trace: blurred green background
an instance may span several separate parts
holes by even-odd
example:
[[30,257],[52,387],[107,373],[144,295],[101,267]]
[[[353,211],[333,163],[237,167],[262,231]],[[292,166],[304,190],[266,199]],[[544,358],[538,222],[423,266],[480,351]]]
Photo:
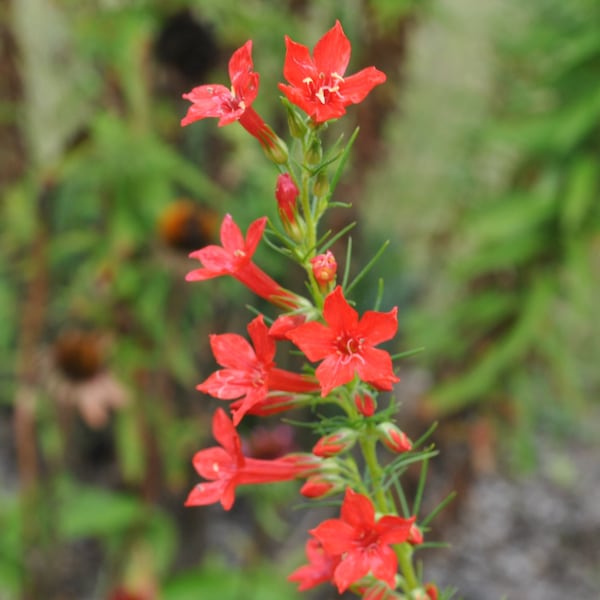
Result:
[[[179,128],[188,105],[180,95],[203,82],[227,83],[227,63],[232,51],[251,38],[262,87],[255,108],[285,138],[285,120],[276,85],[282,78],[285,34],[310,46],[339,18],[354,47],[350,71],[373,64],[388,74],[388,81],[335,127],[350,132],[358,122],[362,130],[336,199],[354,204],[350,211],[331,213],[334,228],[359,219],[354,247],[358,269],[388,237],[392,243],[356,296],[368,307],[380,276],[385,278],[385,304],[400,305],[401,348],[425,347],[401,369],[409,382],[418,379],[417,389],[398,390],[416,429],[440,419],[439,446],[464,446],[470,473],[501,467],[534,473],[538,465],[537,437],[542,433],[563,444],[597,439],[600,255],[600,8],[598,0],[488,0],[246,0],[171,0],[0,0],[0,600],[91,599],[296,598],[284,576],[301,563],[306,528],[303,512],[288,510],[297,497],[293,484],[244,491],[235,509],[222,518],[222,508],[183,509],[182,504],[196,477],[190,464],[194,452],[211,443],[210,418],[215,405],[193,389],[214,368],[207,341],[208,332],[244,331],[253,299],[233,280],[187,285],[183,277],[194,265],[186,254],[215,240],[222,215],[229,211],[243,228],[260,215],[276,216],[273,168],[239,125],[218,129],[214,121]],[[250,423],[243,432],[257,456],[299,444],[273,420],[256,434]],[[261,247],[257,261],[278,280],[301,291],[301,284],[280,259]]]

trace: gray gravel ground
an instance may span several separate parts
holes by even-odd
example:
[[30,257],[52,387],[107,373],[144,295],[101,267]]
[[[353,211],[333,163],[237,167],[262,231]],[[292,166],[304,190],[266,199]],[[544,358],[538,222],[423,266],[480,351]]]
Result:
[[479,476],[473,484],[456,522],[445,532],[444,537],[453,546],[425,557],[426,569],[431,579],[458,589],[457,598],[469,600],[596,600],[600,597],[600,446],[599,440],[588,444],[569,444],[567,448],[558,449],[549,444],[542,445],[542,462],[540,470],[528,477],[508,477],[496,473]]

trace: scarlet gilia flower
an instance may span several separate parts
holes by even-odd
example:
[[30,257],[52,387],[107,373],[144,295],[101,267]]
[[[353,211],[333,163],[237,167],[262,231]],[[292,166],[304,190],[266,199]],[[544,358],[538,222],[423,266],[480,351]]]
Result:
[[377,427],[380,441],[391,451],[397,453],[401,453],[409,451],[412,449],[412,443],[406,434],[395,425],[389,422],[379,423]]
[[308,48],[285,37],[286,47],[286,54],[284,66],[284,76],[290,85],[279,84],[279,88],[287,97],[289,101],[303,110],[317,123],[322,123],[339,117],[345,114],[347,106],[361,102],[373,88],[386,80],[385,74],[372,66],[364,69],[353,75],[344,76],[351,54],[351,45],[340,24],[337,20],[335,25],[316,43],[312,58]]
[[186,281],[201,281],[225,275],[231,275],[259,296],[277,305],[287,308],[298,308],[300,299],[294,294],[284,289],[256,265],[252,262],[252,258],[261,239],[266,226],[267,218],[263,217],[256,220],[249,227],[245,239],[231,215],[227,214],[224,218],[220,230],[220,237],[222,246],[209,245],[188,255],[200,261],[204,267],[192,271],[186,275]]
[[397,307],[387,313],[367,311],[359,321],[357,313],[348,303],[344,297],[342,288],[339,286],[325,298],[323,314],[326,324],[310,321],[290,331],[287,335],[304,353],[310,361],[323,361],[316,370],[316,375],[320,383],[323,398],[333,389],[352,381],[356,373],[364,381],[382,390],[391,390],[393,384],[400,379],[394,375],[390,354],[373,346],[393,337],[397,329]]
[[189,495],[185,503],[186,506],[199,506],[220,502],[225,510],[230,510],[235,499],[235,490],[238,485],[269,483],[291,480],[308,474],[316,465],[315,460],[307,455],[289,455],[278,459],[268,460],[248,458],[243,455],[239,436],[232,422],[222,409],[218,409],[213,416],[212,429],[213,435],[220,446],[208,448],[197,452],[192,461],[197,472],[208,481],[196,485]]
[[318,284],[322,286],[326,286],[335,281],[337,269],[337,263],[333,253],[328,249],[326,253],[317,255],[310,260],[314,277]]
[[319,541],[314,538],[308,538],[305,549],[309,564],[296,569],[293,573],[288,576],[288,580],[298,582],[299,584],[298,590],[303,591],[332,580],[333,574],[340,562],[340,556],[333,556],[326,552]]
[[390,545],[402,543],[407,541],[414,517],[407,519],[396,516],[388,515],[376,519],[373,505],[368,497],[355,492],[348,488],[342,505],[340,519],[330,519],[323,522],[310,532],[321,544],[325,552],[331,556],[342,558],[333,573],[333,581],[341,594],[351,585],[369,574],[385,583],[394,590],[397,568],[397,557]]
[[252,50],[252,41],[250,40],[232,54],[229,64],[229,74],[231,82],[231,89],[219,84],[202,85],[194,88],[188,94],[183,94],[183,98],[192,102],[185,117],[181,121],[181,125],[185,126],[196,121],[206,118],[219,118],[218,126],[223,126],[238,121],[252,135],[256,138],[274,161],[282,164],[287,161],[287,149],[284,143],[262,119],[251,106],[258,94],[259,82],[259,74],[253,71]]
[[303,393],[315,391],[319,387],[313,378],[277,368],[274,361],[276,346],[274,339],[268,335],[268,329],[263,320],[263,316],[259,315],[247,327],[253,346],[241,336],[236,334],[210,335],[211,348],[217,362],[225,368],[217,371],[208,377],[197,389],[219,399],[228,400],[242,398],[241,403],[234,408],[233,418],[235,426],[254,407],[264,402],[270,391]]

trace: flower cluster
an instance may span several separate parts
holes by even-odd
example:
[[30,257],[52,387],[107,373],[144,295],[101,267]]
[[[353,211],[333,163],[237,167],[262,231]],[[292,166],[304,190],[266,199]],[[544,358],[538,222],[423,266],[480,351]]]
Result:
[[[394,371],[392,355],[380,345],[393,339],[398,330],[397,307],[385,312],[366,310],[361,316],[348,297],[351,287],[337,282],[338,264],[330,247],[341,235],[318,235],[318,225],[330,201],[355,136],[343,148],[340,143],[325,153],[321,134],[331,121],[344,115],[347,107],[360,102],[387,77],[372,65],[352,75],[346,75],[352,49],[339,21],[317,43],[312,54],[306,46],[285,37],[286,52],[283,73],[287,83],[279,84],[287,114],[292,143],[289,147],[251,107],[259,91],[259,75],[254,71],[251,40],[234,53],[229,64],[230,88],[220,85],[201,85],[183,96],[192,102],[182,125],[209,117],[218,118],[220,127],[238,121],[258,142],[279,171],[273,193],[281,227],[262,217],[251,223],[244,235],[229,213],[223,219],[220,232],[221,245],[210,245],[189,254],[202,265],[188,274],[187,281],[200,281],[230,275],[280,312],[271,319],[261,313],[247,325],[248,338],[231,332],[210,335],[210,346],[219,368],[197,387],[205,394],[229,403],[230,416],[220,407],[213,416],[212,433],[219,445],[197,452],[192,463],[203,480],[188,495],[187,506],[221,503],[227,511],[234,505],[236,486],[302,479],[301,494],[310,499],[343,494],[339,517],[327,519],[311,530],[306,546],[308,563],[289,575],[302,591],[323,583],[333,584],[340,594],[348,590],[365,599],[437,599],[437,587],[422,582],[413,564],[413,553],[422,543],[426,522],[418,523],[417,504],[410,512],[405,498],[399,502],[399,477],[409,464],[432,456],[431,448],[419,450],[393,421],[394,405],[378,411],[377,395],[391,390],[399,380]],[[257,458],[246,456],[236,428],[247,414],[265,416],[300,407],[314,408],[324,404],[336,405],[342,415],[334,419],[323,418],[313,426],[319,437],[311,452],[288,454],[278,458]],[[304,296],[293,292],[276,282],[252,260],[256,250],[267,231],[285,253],[305,270],[308,293]],[[279,344],[292,344],[308,362],[301,373],[276,366],[276,351]],[[358,448],[366,471],[361,473],[354,452]],[[387,464],[380,464],[381,449],[388,450]]]

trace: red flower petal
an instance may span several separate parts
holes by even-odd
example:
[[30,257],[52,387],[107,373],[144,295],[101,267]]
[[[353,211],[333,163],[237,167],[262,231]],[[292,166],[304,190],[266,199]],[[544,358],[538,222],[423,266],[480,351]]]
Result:
[[318,71],[327,74],[335,74],[343,76],[350,60],[351,49],[351,45],[348,39],[344,33],[340,22],[336,21],[334,27],[325,33],[316,44],[313,53],[314,57],[314,61]]
[[211,348],[216,360],[221,366],[236,369],[246,370],[254,368],[257,363],[256,353],[247,340],[238,334],[224,333],[226,334],[212,334],[209,336]]
[[352,489],[348,488],[345,495],[340,514],[342,519],[354,527],[365,529],[373,528],[375,521],[375,511],[372,502],[367,496],[354,492]]
[[254,347],[257,359],[265,366],[270,366],[275,356],[276,348],[274,339],[269,336],[267,327],[264,322],[263,316],[259,315],[248,325],[247,329]]
[[287,337],[302,350],[310,361],[318,361],[330,355],[335,349],[334,345],[335,333],[331,329],[320,323],[314,321],[310,321],[288,332]]
[[325,320],[330,327],[338,332],[347,331],[356,327],[358,323],[358,313],[349,305],[344,296],[341,286],[337,286],[332,293],[329,294],[325,300],[323,311],[323,315]]
[[386,75],[374,67],[368,67],[352,75],[344,78],[344,80],[340,85],[340,93],[343,97],[346,104],[356,104],[362,102],[375,86],[382,84],[386,81]]
[[398,326],[397,315],[397,307],[386,313],[371,311],[366,311],[362,317],[358,326],[358,330],[362,336],[366,338],[371,345],[375,345],[393,338],[397,331]]
[[283,74],[287,81],[291,84],[292,88],[302,88],[304,85],[304,81],[307,77],[313,79],[318,77],[318,71],[307,47],[292,40],[287,36],[285,36],[286,52]]

